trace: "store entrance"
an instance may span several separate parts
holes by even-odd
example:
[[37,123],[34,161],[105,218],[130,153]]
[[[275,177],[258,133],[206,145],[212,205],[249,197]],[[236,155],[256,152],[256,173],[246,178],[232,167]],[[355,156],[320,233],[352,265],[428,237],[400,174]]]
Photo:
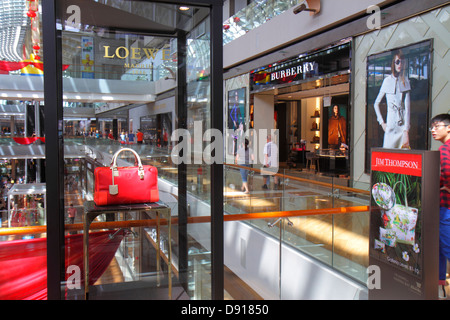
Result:
[[349,89],[348,83],[338,85],[309,90],[279,94],[274,97],[275,103],[274,108],[276,123],[276,127],[279,131],[280,166],[288,169],[299,170],[305,170],[320,174],[345,176],[349,174],[349,124],[350,120]]
[[278,129],[279,135],[279,162],[286,162],[287,158],[288,151],[290,147],[289,144],[289,138],[285,133],[287,129],[288,125],[287,120],[287,107],[288,109],[287,103],[279,103],[274,106],[276,129]]

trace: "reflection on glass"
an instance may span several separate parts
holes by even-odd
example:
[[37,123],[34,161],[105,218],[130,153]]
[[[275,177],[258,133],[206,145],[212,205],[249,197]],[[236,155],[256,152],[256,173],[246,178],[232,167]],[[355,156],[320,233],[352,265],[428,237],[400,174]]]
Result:
[[260,0],[258,1],[253,1],[247,6],[225,21],[223,25],[224,32],[223,33],[223,41],[224,45],[238,38],[253,29],[265,23],[274,17],[279,15],[301,2],[297,0]]

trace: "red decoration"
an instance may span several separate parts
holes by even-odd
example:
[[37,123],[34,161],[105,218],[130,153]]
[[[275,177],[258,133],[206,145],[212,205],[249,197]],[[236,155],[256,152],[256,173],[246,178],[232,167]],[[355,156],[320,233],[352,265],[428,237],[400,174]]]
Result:
[[36,16],[36,12],[30,9],[27,13],[27,16],[31,18],[35,18]]
[[227,25],[227,24],[222,27],[226,30],[228,30],[230,27],[230,25]]
[[45,137],[13,137],[13,140],[17,143],[24,145],[28,145],[35,142],[35,141],[40,140],[44,143],[45,143]]
[[40,50],[40,46],[38,45],[34,45],[33,48],[35,50]]
[[[0,295],[0,300],[47,300],[47,238],[36,238],[38,239],[5,241],[0,242],[0,282],[1,286]],[[101,232],[94,232],[89,234],[89,285],[93,285],[108,267],[123,237],[123,233],[116,234],[112,240],[108,236],[114,231],[103,231]],[[84,282],[83,243],[83,234],[65,236],[65,264],[66,268],[71,265],[79,267],[81,272],[81,282],[82,286]],[[71,281],[70,277],[74,274],[72,273],[66,273],[66,280]]]
[[36,55],[35,54],[35,58],[34,56],[35,60],[39,60],[42,58],[40,56]]
[[[19,62],[7,61],[0,61],[0,71],[13,71],[21,69],[27,67],[28,65],[32,65],[37,68],[43,71],[43,63],[41,62],[35,62],[23,61]],[[63,65],[63,71],[67,69],[70,65]]]
[[234,22],[236,23],[240,22],[240,18],[238,17],[234,17]]

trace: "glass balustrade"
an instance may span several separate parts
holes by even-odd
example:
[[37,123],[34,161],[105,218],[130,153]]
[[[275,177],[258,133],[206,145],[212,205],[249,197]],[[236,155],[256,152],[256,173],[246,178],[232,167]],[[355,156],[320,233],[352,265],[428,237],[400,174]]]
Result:
[[[262,189],[263,177],[258,168],[249,168],[249,193],[244,193],[241,189],[242,184],[240,167],[233,165],[225,165],[224,176],[224,191],[225,225],[236,220],[258,230],[280,245],[279,250],[274,252],[273,258],[279,262],[281,272],[278,276],[280,280],[279,298],[283,300],[284,272],[290,272],[282,252],[288,248],[314,259],[318,262],[330,267],[361,283],[365,283],[367,275],[368,254],[369,212],[365,209],[369,204],[369,194],[367,189],[354,189],[348,186],[351,179],[317,175],[304,171],[280,169],[277,174],[277,185],[272,175],[268,183],[269,189]],[[131,282],[148,277],[156,277],[158,273],[141,261],[143,251],[147,250],[149,245],[156,247],[159,240],[161,257],[159,267],[165,280],[168,276],[168,242],[174,245],[173,252],[177,251],[176,244],[177,224],[175,219],[169,229],[166,222],[157,233],[155,225],[144,227],[131,227],[122,240],[115,254],[115,265],[109,266],[109,270],[92,287],[91,294],[98,293],[99,286],[117,282],[122,283]],[[210,251],[197,240],[191,238],[189,250],[188,290],[192,299],[203,299],[209,295],[210,279],[209,274],[211,266],[209,257]],[[160,179],[176,187],[177,183],[177,167],[171,161],[170,152],[146,144],[130,146],[138,151],[150,155],[142,160],[158,167]],[[209,203],[208,198],[203,195],[208,193],[209,186],[203,178],[205,167],[199,165],[188,170],[188,188],[189,206]],[[91,156],[93,152],[107,156],[121,144],[109,140],[91,142],[90,138],[67,139],[69,145],[83,146],[87,155]],[[124,221],[143,220],[136,211],[118,214],[112,221]],[[193,230],[200,230],[204,224],[198,215],[193,214],[188,226]],[[178,261],[175,253],[171,258],[171,266],[173,273],[169,276],[176,282],[178,275]],[[176,211],[177,203],[174,197],[173,202],[168,201],[164,204]],[[128,155],[120,159],[131,164],[135,160]],[[108,218],[105,214],[99,220],[107,222]],[[339,213],[329,211],[338,208],[344,211]],[[115,270],[120,276],[113,276],[110,270]],[[2,239],[9,239],[14,235],[4,235]],[[256,213],[260,216],[248,216]],[[113,228],[116,233],[120,228]],[[197,213],[202,211],[197,208]],[[68,230],[68,234],[74,231]]]
[[[239,168],[233,165],[227,165],[225,171],[225,184],[224,188],[225,202],[224,209],[226,215],[236,215],[256,213],[262,213],[263,219],[247,220],[243,222],[260,230],[280,242],[283,246],[287,246],[310,256],[361,283],[365,283],[367,278],[369,221],[369,199],[368,184],[359,183],[359,189],[348,187],[351,181],[349,177],[342,178],[315,174],[304,171],[280,169],[277,174],[278,184],[274,183],[274,175],[270,179],[269,189],[262,189],[264,182],[263,177],[258,169],[252,169],[248,179],[250,190],[248,194],[241,191],[242,182]],[[332,209],[339,209],[344,213],[333,213]]]

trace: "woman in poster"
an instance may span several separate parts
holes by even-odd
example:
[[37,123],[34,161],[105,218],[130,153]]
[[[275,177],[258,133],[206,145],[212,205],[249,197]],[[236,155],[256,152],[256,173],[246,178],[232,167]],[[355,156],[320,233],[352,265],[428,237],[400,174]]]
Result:
[[[409,148],[410,108],[410,92],[411,88],[409,80],[405,75],[406,60],[400,50],[393,52],[393,58],[391,64],[392,73],[384,79],[377,97],[374,104],[377,120],[385,132],[384,137],[383,148]],[[387,109],[386,122],[384,120],[380,110],[380,101],[386,96]]]

